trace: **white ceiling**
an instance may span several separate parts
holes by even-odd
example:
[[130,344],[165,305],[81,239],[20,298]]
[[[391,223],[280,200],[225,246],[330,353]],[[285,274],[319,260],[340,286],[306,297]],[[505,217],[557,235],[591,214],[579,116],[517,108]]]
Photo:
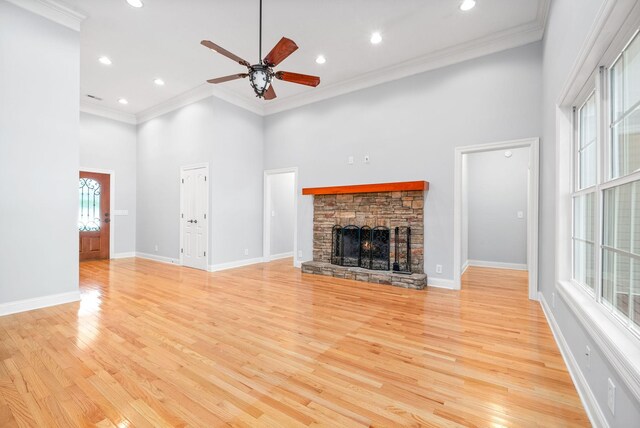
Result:
[[[293,39],[300,48],[275,69],[321,76],[321,86],[314,88],[278,81],[274,85],[278,98],[272,102],[255,99],[247,79],[225,83],[209,89],[203,85],[206,79],[246,71],[242,66],[201,46],[199,41],[208,39],[252,63],[258,61],[258,0],[144,0],[144,8],[134,9],[123,0],[66,0],[67,4],[86,15],[81,32],[81,90],[83,104],[140,116],[195,88],[216,91],[228,99],[256,111],[283,110],[287,104],[300,104],[421,71],[455,61],[456,55],[463,59],[541,39],[549,0],[477,0],[477,6],[469,12],[459,11],[459,0],[263,0],[263,57],[282,36]],[[372,31],[380,31],[384,39],[378,46],[368,42]],[[105,67],[97,61],[104,54],[114,63]],[[324,65],[315,64],[317,54],[322,54],[328,59]],[[167,83],[159,88],[152,82],[158,76]],[[86,98],[87,93],[103,98],[100,102]],[[125,106],[116,102],[122,96],[130,102]]]

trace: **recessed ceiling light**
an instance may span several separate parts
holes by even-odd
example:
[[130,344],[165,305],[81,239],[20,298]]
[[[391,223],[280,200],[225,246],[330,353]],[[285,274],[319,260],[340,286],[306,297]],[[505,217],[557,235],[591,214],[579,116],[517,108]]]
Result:
[[154,81],[155,84],[159,86],[164,86],[165,84],[165,82],[161,79],[160,78],[156,78]]
[[127,0],[127,3],[131,6],[135,8],[139,8],[143,7],[143,2],[140,0]]
[[474,0],[463,0],[463,1],[460,6],[460,10],[464,11],[468,11],[475,7],[476,3],[476,1]]
[[99,62],[103,64],[104,65],[111,65],[112,63],[112,62],[109,58],[105,56],[102,56],[98,58]]
[[375,32],[371,35],[370,42],[373,44],[378,44],[382,41],[382,37],[380,33],[379,32]]
[[126,105],[128,104],[128,101],[124,98],[121,98],[117,101],[121,104]]
[[322,64],[326,63],[326,58],[322,55],[318,55],[315,61],[316,61],[317,64]]

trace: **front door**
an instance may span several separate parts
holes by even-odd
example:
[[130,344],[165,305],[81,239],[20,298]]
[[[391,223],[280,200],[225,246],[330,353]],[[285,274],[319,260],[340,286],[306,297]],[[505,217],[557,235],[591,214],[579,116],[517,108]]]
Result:
[[208,225],[207,216],[208,208],[208,191],[207,172],[208,168],[202,167],[203,168],[183,169],[181,175],[182,213],[181,211],[182,245],[181,251],[183,265],[203,270],[207,270]]
[[79,217],[78,221],[79,233],[79,261],[97,259],[110,259],[110,176],[105,174],[86,172],[80,172],[79,181]]

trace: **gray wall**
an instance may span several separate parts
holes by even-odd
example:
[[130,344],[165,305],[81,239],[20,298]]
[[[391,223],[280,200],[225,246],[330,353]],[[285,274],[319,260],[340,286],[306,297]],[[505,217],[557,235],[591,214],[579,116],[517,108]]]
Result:
[[78,291],[78,122],[79,100],[79,33],[28,12],[5,1],[0,1],[0,272],[0,303]]
[[271,216],[270,256],[293,253],[294,225],[295,206],[294,208],[295,177],[294,173],[283,173],[269,176]]
[[[510,158],[504,157],[504,150],[468,154],[464,155],[467,159],[468,235],[468,256],[469,260],[527,265],[527,216],[529,148],[510,149],[512,154]],[[523,211],[523,218],[517,218],[517,211]]]
[[136,126],[84,113],[80,113],[80,167],[113,170],[115,174],[115,189],[111,189],[111,199],[115,198],[115,210],[128,210],[128,215],[112,215],[112,225],[115,225],[115,250],[111,257],[117,257],[118,254],[135,252],[136,240],[135,234],[136,218]]
[[[210,199],[209,264],[216,264],[254,258],[262,256],[263,169],[263,118],[216,98],[211,97],[138,125],[137,166],[137,251],[172,259],[179,259],[180,167],[198,163],[209,162],[210,174]],[[250,250],[248,255],[244,255],[244,249]]]
[[[425,200],[425,271],[433,278],[453,279],[453,207],[454,147],[539,136],[541,132],[541,43],[536,43],[348,94],[265,118],[265,169],[299,166],[299,187],[308,187],[412,180],[426,180],[432,183]],[[298,250],[303,252],[303,261],[312,259],[312,196],[300,196],[298,207]],[[443,264],[443,274],[435,274],[435,264]],[[355,164],[347,165],[347,158],[350,154],[356,158]],[[370,164],[362,163],[365,153],[370,155]]]

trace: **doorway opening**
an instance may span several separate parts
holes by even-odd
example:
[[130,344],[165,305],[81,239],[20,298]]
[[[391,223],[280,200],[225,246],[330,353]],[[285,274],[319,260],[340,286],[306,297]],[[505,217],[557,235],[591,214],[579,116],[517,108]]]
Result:
[[209,168],[208,163],[187,166],[181,167],[180,216],[180,264],[184,266],[202,270],[209,270],[208,256],[209,252]]
[[297,251],[297,177],[298,171],[296,167],[271,170],[265,170],[264,175],[264,188],[263,257],[265,262],[279,259],[292,258],[295,266],[295,255]]
[[79,203],[78,220],[79,242],[79,261],[110,259],[113,249],[113,240],[114,228],[111,222],[111,216],[113,204],[112,192],[114,175],[111,171],[92,170],[84,169],[79,172]]
[[469,266],[522,270],[528,271],[528,297],[537,301],[538,233],[538,196],[539,142],[536,138],[456,148],[455,159],[454,216],[454,289],[461,289],[461,276]]

